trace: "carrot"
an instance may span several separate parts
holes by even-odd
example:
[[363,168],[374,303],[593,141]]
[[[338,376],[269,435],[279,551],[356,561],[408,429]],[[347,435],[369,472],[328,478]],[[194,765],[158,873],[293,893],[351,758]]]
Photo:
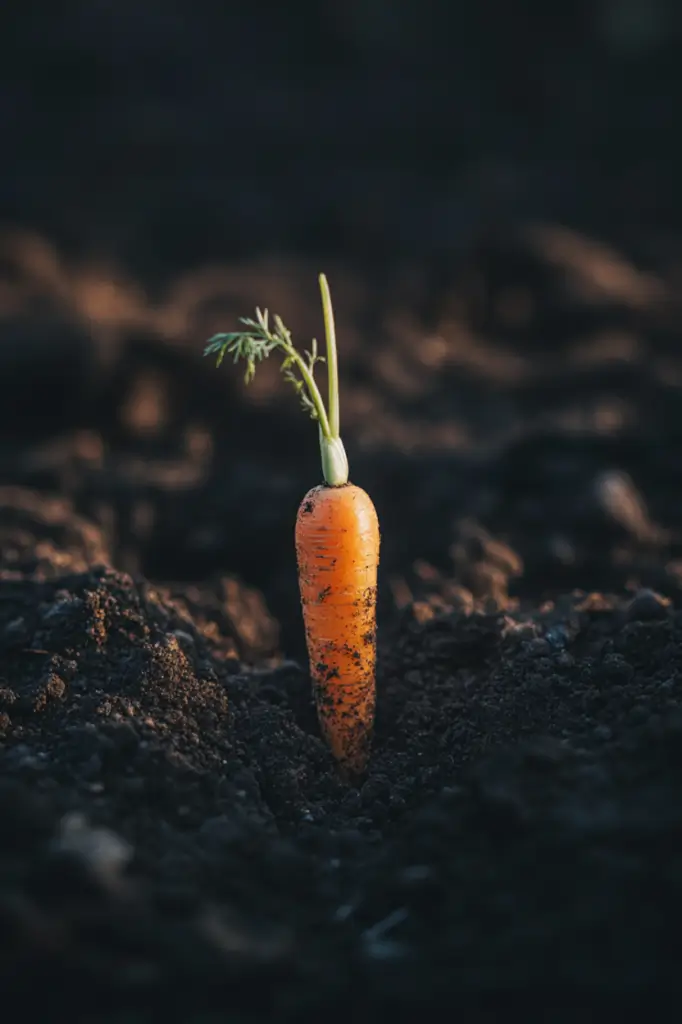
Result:
[[[326,277],[319,275],[325,326],[327,360],[318,354],[316,340],[303,355],[294,347],[290,333],[277,316],[271,329],[267,311],[256,310],[256,319],[241,319],[248,330],[213,336],[204,354],[217,354],[218,366],[226,354],[246,361],[246,383],[253,379],[257,363],[278,349],[283,355],[282,372],[299,394],[304,408],[318,424],[324,484],[311,488],[302,501],[296,518],[295,539],[300,594],[313,689],[321,731],[344,774],[352,778],[361,775],[367,766],[374,720],[376,693],[376,599],[380,538],[375,507],[365,491],[349,482],[347,457],[340,435],[337,354],[332,304]],[[314,376],[314,367],[326,360],[329,398],[326,408]]]

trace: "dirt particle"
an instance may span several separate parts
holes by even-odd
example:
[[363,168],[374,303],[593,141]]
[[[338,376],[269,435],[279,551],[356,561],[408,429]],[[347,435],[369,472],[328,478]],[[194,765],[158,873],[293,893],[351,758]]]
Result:
[[16,691],[7,686],[0,686],[0,708],[11,708],[18,698]]

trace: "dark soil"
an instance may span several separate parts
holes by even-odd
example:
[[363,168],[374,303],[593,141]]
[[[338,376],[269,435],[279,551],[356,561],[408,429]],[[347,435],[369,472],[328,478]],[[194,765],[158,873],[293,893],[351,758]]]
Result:
[[[581,3],[553,23],[543,7],[435,5],[441,16],[458,6],[457,26],[444,33],[411,2],[386,37],[362,15],[391,5],[306,5],[309,37],[292,33],[285,7],[246,17],[228,5],[159,4],[46,6],[43,19],[0,13],[3,161],[0,170],[0,577],[0,1022],[139,1022],[460,1020],[619,1021],[679,1004],[682,901],[682,336],[679,153],[663,119],[682,95],[673,33],[646,54],[613,55]],[[302,342],[321,331],[316,274],[329,274],[341,348],[343,430],[354,480],[373,496],[382,528],[377,726],[369,772],[360,786],[345,784],[319,736],[306,663],[292,540],[297,504],[319,477],[316,431],[268,363],[247,392],[237,371],[201,360],[203,341],[261,304],[280,314]],[[673,6],[652,2],[663,22],[673,32]]]
[[[345,785],[319,737],[303,653],[292,535],[296,504],[317,476],[315,433],[266,367],[255,404],[235,375],[201,362],[199,346],[131,336],[104,355],[53,316],[39,329],[20,316],[15,329],[38,357],[28,365],[22,348],[3,347],[3,377],[9,401],[2,452],[0,626],[0,930],[3,997],[30,1013],[119,1021],[150,1019],[157,1010],[181,1020],[364,1018],[476,1006],[479,1012],[566,1012],[607,1004],[625,1011],[639,995],[678,987],[678,923],[682,909],[682,585],[678,312],[667,296],[664,266],[647,277],[618,255],[559,232],[482,243],[450,286],[451,313],[430,331],[388,325],[370,345],[355,348],[345,293],[352,278],[337,270],[347,436],[354,479],[373,493],[383,527],[378,720],[371,768],[360,788]],[[30,386],[45,392],[40,430],[17,429],[11,398]],[[551,245],[579,251],[573,281],[545,255]],[[302,265],[311,308],[298,309],[299,330],[315,319],[314,273]],[[627,284],[600,291],[599,268],[611,261]],[[524,324],[502,320],[514,294]]]

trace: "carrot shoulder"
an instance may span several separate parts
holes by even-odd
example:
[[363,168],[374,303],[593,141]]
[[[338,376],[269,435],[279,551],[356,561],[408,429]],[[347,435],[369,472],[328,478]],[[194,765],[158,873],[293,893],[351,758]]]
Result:
[[[242,320],[248,330],[215,336],[208,344],[205,354],[217,354],[219,364],[227,353],[246,362],[246,381],[253,378],[257,363],[276,349],[283,354],[282,368],[286,379],[295,386],[305,409],[318,422],[321,459],[324,483],[307,492],[297,514],[295,537],[300,593],[314,695],[322,733],[347,776],[357,776],[366,769],[375,712],[376,596],[380,538],[377,515],[369,495],[348,481],[348,463],[340,432],[339,397],[336,343],[330,294],[325,276],[320,275],[326,339],[326,359],[318,354],[316,341],[303,356],[293,345],[290,333],[277,316],[271,329],[267,312],[257,311],[256,320]],[[314,367],[326,360],[329,396],[326,408],[314,377]]]

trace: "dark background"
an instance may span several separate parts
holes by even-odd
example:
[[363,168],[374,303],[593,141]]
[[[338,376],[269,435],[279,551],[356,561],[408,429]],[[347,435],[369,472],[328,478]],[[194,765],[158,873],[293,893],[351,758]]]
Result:
[[678,120],[682,88],[678,65],[682,13],[672,0],[599,0],[558,5],[537,3],[359,0],[337,3],[100,2],[4,4],[0,19],[2,166],[0,173],[0,218],[45,232],[71,252],[104,252],[146,279],[212,259],[268,252],[345,252],[358,260],[385,261],[390,255],[425,260],[452,255],[480,222],[522,216],[558,218],[575,226],[670,229],[680,221]]

